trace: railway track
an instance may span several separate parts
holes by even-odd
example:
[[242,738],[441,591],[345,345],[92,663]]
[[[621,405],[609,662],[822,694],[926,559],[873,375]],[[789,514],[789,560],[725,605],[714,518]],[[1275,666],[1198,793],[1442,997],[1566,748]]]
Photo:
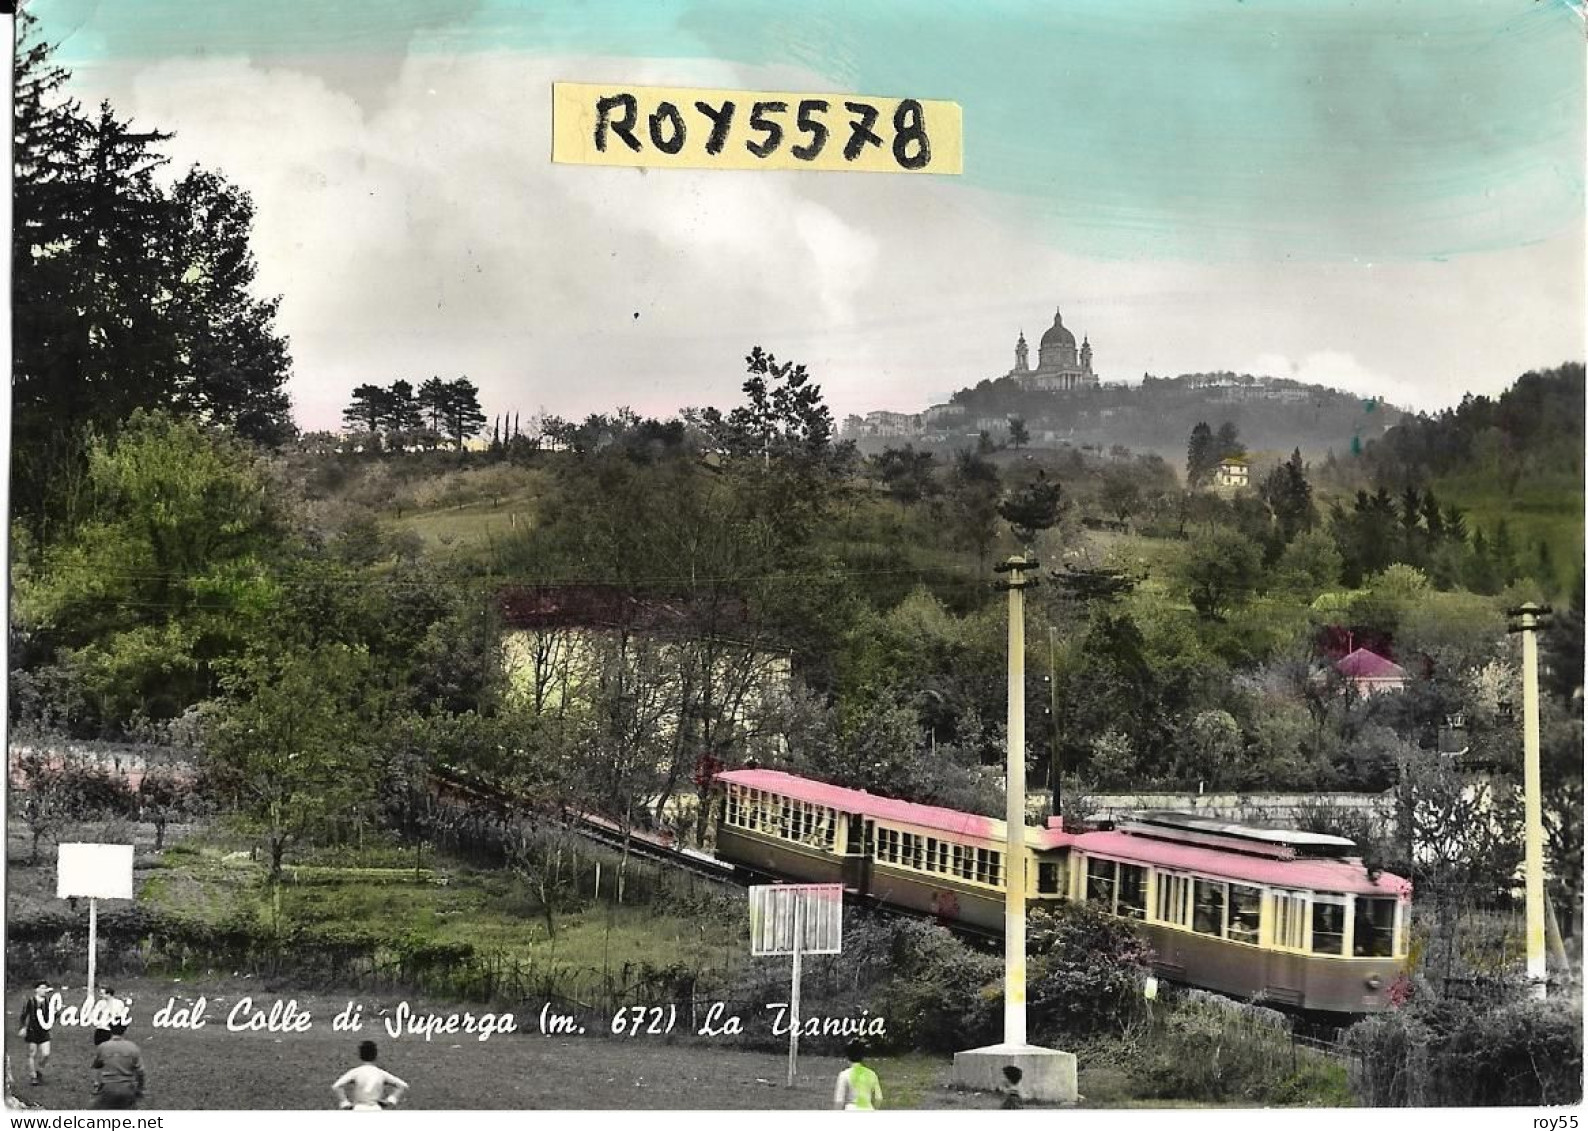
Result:
[[[539,815],[554,820],[577,835],[609,849],[682,870],[715,883],[743,891],[755,884],[787,882],[786,877],[728,864],[703,851],[680,846],[644,830],[624,830],[620,823],[598,814],[561,810],[556,812],[483,783],[473,782],[448,772],[449,785],[497,808],[526,806]],[[984,948],[1003,944],[1002,930],[991,930],[956,921],[947,921],[931,913],[890,905],[876,895],[864,895],[846,890],[845,905],[874,913],[941,925],[966,941]],[[1346,1055],[1340,1044],[1345,1029],[1337,1020],[1325,1021],[1308,1012],[1274,1003],[1267,1006],[1291,1017],[1291,1039],[1294,1044],[1340,1058]]]

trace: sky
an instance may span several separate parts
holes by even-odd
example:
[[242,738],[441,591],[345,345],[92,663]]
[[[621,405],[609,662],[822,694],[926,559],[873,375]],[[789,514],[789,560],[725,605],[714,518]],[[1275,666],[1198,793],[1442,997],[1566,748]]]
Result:
[[[836,414],[917,410],[1012,367],[1017,333],[1035,343],[1055,315],[1091,342],[1103,381],[1223,369],[1312,380],[1422,410],[1505,389],[1522,371],[1584,358],[1585,35],[1581,0],[1066,0],[1065,4],[697,0],[416,0],[272,6],[242,0],[33,0],[28,5],[85,105],[108,99],[121,117],[171,132],[172,169],[215,168],[254,196],[260,293],[282,296],[278,327],[292,341],[294,415],[305,430],[336,429],[354,385],[468,376],[488,413],[577,417],[622,406],[665,417],[688,405],[737,405],[751,346],[806,363]],[[964,174],[957,176],[611,168],[551,164],[551,84],[560,81],[823,92],[957,101],[964,111]]]

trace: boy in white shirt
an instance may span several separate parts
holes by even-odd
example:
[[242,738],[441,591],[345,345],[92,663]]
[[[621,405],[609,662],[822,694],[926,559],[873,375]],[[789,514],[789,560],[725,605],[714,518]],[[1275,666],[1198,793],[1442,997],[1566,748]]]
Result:
[[[337,1096],[340,1110],[375,1111],[396,1106],[409,1088],[406,1082],[380,1068],[374,1063],[377,1056],[377,1044],[371,1040],[360,1042],[359,1051],[362,1063],[339,1078],[332,1086],[333,1093]],[[392,1090],[389,1097],[386,1092],[388,1085]],[[351,1099],[346,1091],[351,1087]]]

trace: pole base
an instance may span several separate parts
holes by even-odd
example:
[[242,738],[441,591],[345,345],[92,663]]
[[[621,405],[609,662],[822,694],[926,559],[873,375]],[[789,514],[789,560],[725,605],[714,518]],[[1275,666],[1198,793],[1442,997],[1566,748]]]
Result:
[[1002,1072],[1006,1066],[1017,1066],[1023,1074],[1018,1089],[1025,1100],[1042,1103],[1073,1104],[1079,1099],[1076,1058],[1072,1053],[1026,1045],[1000,1044],[956,1053],[954,1057],[953,1082],[956,1087],[968,1090],[998,1092],[1008,1087]]

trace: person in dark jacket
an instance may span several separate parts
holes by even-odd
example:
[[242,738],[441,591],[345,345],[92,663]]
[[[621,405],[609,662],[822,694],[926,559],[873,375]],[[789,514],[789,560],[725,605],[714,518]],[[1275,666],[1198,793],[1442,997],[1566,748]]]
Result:
[[126,1026],[118,1023],[113,1029],[110,1037],[98,1046],[93,1063],[97,1073],[94,1108],[133,1108],[143,1096],[146,1082],[139,1048],[125,1036]]
[[24,1003],[20,1018],[20,1036],[28,1045],[28,1064],[32,1085],[43,1084],[43,1071],[50,1057],[52,1019],[47,1000],[51,987],[42,981],[35,985],[33,993]]

